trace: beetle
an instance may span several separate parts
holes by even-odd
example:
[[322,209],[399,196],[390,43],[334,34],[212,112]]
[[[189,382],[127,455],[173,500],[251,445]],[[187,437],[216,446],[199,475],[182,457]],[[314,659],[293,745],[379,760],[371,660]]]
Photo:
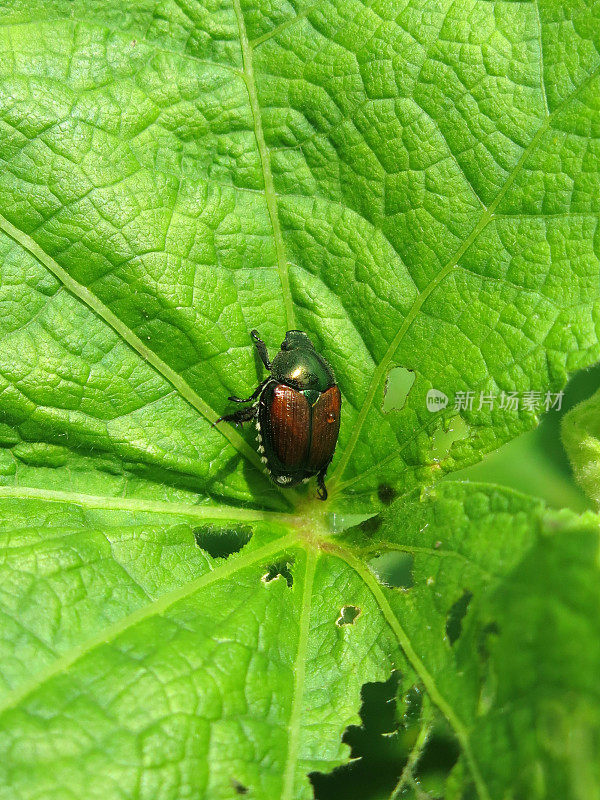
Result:
[[276,356],[270,361],[266,345],[255,329],[250,334],[262,362],[270,374],[248,398],[228,397],[231,402],[253,404],[221,417],[214,424],[224,421],[239,425],[255,419],[260,456],[274,482],[282,487],[291,487],[316,475],[319,499],[327,500],[325,475],[334,453],[340,428],[341,394],[330,365],[316,350],[307,334],[298,330],[288,330]]

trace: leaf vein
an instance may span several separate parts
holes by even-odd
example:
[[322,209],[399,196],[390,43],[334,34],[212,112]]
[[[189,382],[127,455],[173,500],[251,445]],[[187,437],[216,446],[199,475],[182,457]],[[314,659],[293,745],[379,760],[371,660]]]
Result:
[[308,548],[307,553],[299,628],[299,636],[297,652],[294,667],[294,683],[293,698],[288,729],[289,730],[288,749],[283,777],[282,800],[293,800],[294,796],[296,765],[300,741],[300,730],[307,655],[310,624],[312,593],[315,574],[317,555],[314,549]]
[[386,352],[382,360],[375,370],[368,390],[345,449],[330,479],[331,487],[338,482],[346,467],[359,438],[368,413],[373,403],[376,392],[386,374],[391,361],[400,344],[428,297],[453,270],[462,256],[494,217],[494,211],[508,191],[530,155],[537,147],[542,137],[550,127],[551,122],[600,71],[600,64],[588,76],[569,96],[546,117],[517,162],[491,204],[482,215],[472,231],[445,266],[427,285],[417,297]]
[[340,548],[337,553],[362,579],[373,596],[383,615],[409,662],[421,680],[431,700],[442,712],[455,732],[460,743],[466,760],[469,766],[480,800],[491,800],[490,794],[471,748],[467,729],[450,704],[440,692],[433,677],[415,651],[409,638],[396,616],[374,574],[362,562],[347,551]]
[[0,502],[3,498],[12,499],[27,499],[61,503],[69,503],[84,508],[113,511],[121,510],[133,513],[148,513],[165,514],[207,520],[225,519],[235,521],[257,521],[268,520],[279,521],[285,524],[292,524],[297,520],[294,516],[281,513],[225,506],[223,503],[216,507],[173,502],[144,500],[119,497],[98,496],[66,491],[59,491],[17,486],[0,486]]
[[544,66],[542,30],[542,25],[539,7],[538,0],[533,0],[533,6],[537,21],[538,30],[539,52],[540,74],[540,88],[543,102],[546,113],[548,116],[550,113],[547,98],[544,75]]
[[261,44],[279,34],[281,31],[293,26],[298,22],[306,18],[311,11],[318,7],[319,3],[315,3],[301,10],[293,17],[286,20],[264,34],[251,41],[250,44],[253,49],[258,47]]
[[262,119],[253,67],[252,50],[247,34],[243,14],[239,0],[233,0],[235,12],[238,23],[244,70],[244,76],[254,123],[255,135],[262,167],[265,197],[272,228],[276,252],[278,272],[280,279],[286,316],[287,329],[295,329],[295,315],[290,286],[288,268],[282,231],[279,218],[278,203],[270,161],[270,156],[262,125]]
[[[4,217],[0,215],[0,229],[27,251],[53,274],[76,297],[87,306],[108,325],[134,350],[166,380],[173,385],[184,399],[210,423],[214,423],[218,415],[192,388],[183,377],[174,370],[152,350],[88,288],[74,280],[66,270],[62,267],[29,236],[17,228]],[[229,442],[237,450],[262,472],[261,462],[257,454],[239,434],[229,426],[222,426],[218,430]]]
[[48,667],[42,670],[6,696],[0,706],[0,714],[17,706],[31,694],[53,678],[64,673],[78,661],[97,649],[114,640],[129,629],[149,618],[163,614],[177,602],[206,587],[264,559],[281,552],[295,540],[295,534],[289,534],[250,553],[233,557],[209,572],[184,585],[161,596],[149,604],[140,608],[97,633],[97,634],[64,654]]

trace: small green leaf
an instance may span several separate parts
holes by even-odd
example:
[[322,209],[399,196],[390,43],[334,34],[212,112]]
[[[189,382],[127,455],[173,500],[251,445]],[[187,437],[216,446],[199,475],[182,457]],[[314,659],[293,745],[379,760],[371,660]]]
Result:
[[593,396],[579,404],[564,417],[562,428],[562,438],[571,462],[575,477],[589,497],[595,502],[596,506],[600,508],[600,390]]
[[563,798],[582,800],[600,797],[600,705],[596,688],[600,671],[600,571],[598,518],[590,514],[584,519],[550,513],[544,516],[536,544],[503,584],[482,603],[482,619],[487,622],[486,646],[489,651],[489,670],[484,702],[494,704],[487,713],[478,717],[472,736],[475,757],[485,763],[491,797]]

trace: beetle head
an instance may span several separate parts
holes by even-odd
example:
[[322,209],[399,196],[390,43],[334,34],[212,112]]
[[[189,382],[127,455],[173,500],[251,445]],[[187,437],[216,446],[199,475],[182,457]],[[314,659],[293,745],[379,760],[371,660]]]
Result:
[[285,338],[281,345],[282,350],[287,351],[299,348],[307,348],[314,349],[314,346],[308,336],[302,331],[296,330],[287,331]]

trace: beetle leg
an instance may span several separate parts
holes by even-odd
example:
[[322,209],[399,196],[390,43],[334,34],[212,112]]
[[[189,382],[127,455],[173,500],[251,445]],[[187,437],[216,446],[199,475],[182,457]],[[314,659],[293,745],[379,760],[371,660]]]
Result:
[[271,370],[272,366],[269,358],[268,353],[266,346],[264,342],[260,337],[257,330],[253,329],[250,334],[254,342],[257,349],[259,355],[266,369]]
[[321,470],[317,475],[317,483],[318,489],[317,493],[320,500],[324,501],[327,499],[328,495],[324,480],[327,467]]
[[252,395],[245,399],[239,398],[235,396],[229,396],[228,399],[233,402],[238,403],[243,403],[250,402],[256,399],[259,395],[267,382],[271,378],[268,378],[260,384],[252,394]]
[[230,414],[222,416],[213,423],[214,426],[223,421],[232,423],[236,425],[242,427],[244,422],[251,421],[256,416],[257,410],[257,406],[247,406],[249,407],[242,408]]

